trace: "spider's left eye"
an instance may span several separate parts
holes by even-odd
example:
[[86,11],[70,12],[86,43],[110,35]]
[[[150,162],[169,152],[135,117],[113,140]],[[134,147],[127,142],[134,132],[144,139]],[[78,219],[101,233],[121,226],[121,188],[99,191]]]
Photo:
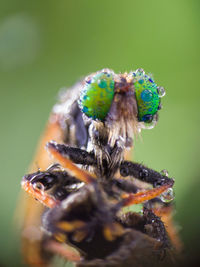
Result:
[[148,123],[152,122],[154,116],[160,108],[161,106],[160,101],[160,97],[164,96],[165,92],[163,87],[157,87],[156,83],[155,83],[149,75],[145,74],[143,70],[139,69],[131,75],[133,75],[133,80],[138,109],[138,120],[141,121]]
[[103,121],[107,115],[111,106],[114,95],[114,83],[113,72],[104,71],[94,75],[91,79],[86,79],[86,82],[81,93],[81,95],[79,101],[79,105],[83,113],[89,117],[93,119],[97,119]]

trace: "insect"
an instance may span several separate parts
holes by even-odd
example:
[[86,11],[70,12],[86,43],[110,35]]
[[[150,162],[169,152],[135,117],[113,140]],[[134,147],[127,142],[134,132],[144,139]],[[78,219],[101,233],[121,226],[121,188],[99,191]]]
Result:
[[[172,198],[171,194],[174,180],[164,175],[139,164],[127,161],[133,144],[133,138],[144,128],[152,128],[158,120],[158,111],[161,107],[160,99],[165,93],[163,87],[158,87],[152,78],[141,69],[126,74],[116,74],[108,69],[104,69],[90,75],[69,90],[61,93],[60,102],[54,106],[44,136],[41,140],[35,160],[42,170],[37,171],[32,167],[31,174],[25,175],[22,180],[23,189],[42,203],[36,203],[35,199],[28,197],[23,230],[23,249],[26,262],[31,266],[47,266],[52,255],[57,254],[61,255],[67,259],[78,262],[77,266],[107,266],[116,266],[119,261],[119,255],[127,254],[127,258],[121,257],[126,264],[141,263],[131,254],[142,249],[147,261],[151,255],[156,263],[158,256],[172,247],[163,222],[154,212],[161,214],[167,207],[161,199]],[[123,214],[123,207],[145,202],[142,216],[134,212]],[[132,249],[132,243],[135,239],[136,249]],[[138,184],[131,176],[143,182]],[[43,204],[49,209],[44,212]],[[71,251],[71,247],[75,247],[75,251]],[[144,246],[140,248],[140,242]],[[114,261],[116,265],[110,265]],[[129,266],[122,264],[118,266]],[[49,151],[52,157],[48,156]]]

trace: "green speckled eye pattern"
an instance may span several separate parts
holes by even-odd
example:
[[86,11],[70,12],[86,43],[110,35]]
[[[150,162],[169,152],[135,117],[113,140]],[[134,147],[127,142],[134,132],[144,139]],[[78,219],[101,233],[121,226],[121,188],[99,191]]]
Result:
[[113,74],[108,72],[100,72],[95,75],[90,79],[92,80],[87,80],[83,89],[80,96],[79,105],[83,113],[84,113],[89,117],[93,119],[97,119],[103,121],[108,113],[114,96],[114,83]]
[[147,75],[142,71],[137,71],[133,73],[133,81],[135,89],[135,93],[137,102],[138,110],[138,120],[140,121],[151,122],[153,117],[157,112],[159,108],[160,100],[156,84],[149,75]]

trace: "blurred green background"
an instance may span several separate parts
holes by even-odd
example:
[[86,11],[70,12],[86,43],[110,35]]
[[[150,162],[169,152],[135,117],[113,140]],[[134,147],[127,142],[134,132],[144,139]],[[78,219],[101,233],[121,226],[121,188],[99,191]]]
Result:
[[0,2],[0,102],[1,126],[0,137],[1,159],[1,171],[0,202],[1,208],[0,231],[0,266],[22,266],[19,251],[19,241],[15,233],[13,217],[20,189],[20,181],[31,160],[39,137],[47,120],[50,111],[55,101],[60,87],[72,85],[81,77],[106,67],[110,68],[117,72],[126,72],[141,67],[152,73],[158,84],[166,87],[166,95],[163,100],[163,109],[160,113],[160,119],[158,125],[152,130],[143,130],[142,135],[142,140],[138,139],[135,144],[134,159],[147,165],[157,170],[168,169],[170,177],[175,177],[176,208],[177,212],[175,217],[181,229],[180,234],[187,250],[191,253],[198,249],[199,228],[200,216],[199,211],[200,191],[200,164],[199,160],[200,148],[199,133],[200,129],[199,108],[200,90],[199,86],[200,56],[200,0],[170,0],[166,1],[154,0],[132,0],[128,1],[108,0],[95,1],[89,0],[57,0],[42,1],[9,0]]

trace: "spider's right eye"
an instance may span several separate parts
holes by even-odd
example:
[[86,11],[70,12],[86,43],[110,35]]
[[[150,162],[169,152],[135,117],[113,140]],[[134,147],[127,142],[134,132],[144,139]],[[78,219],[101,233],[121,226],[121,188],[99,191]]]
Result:
[[165,91],[163,87],[158,87],[156,84],[149,75],[145,74],[145,73],[142,69],[138,69],[132,74],[133,78],[134,88],[135,86],[135,92],[138,109],[138,120],[147,123],[151,123],[153,120],[154,116],[158,111],[161,107],[160,98],[165,95]]
[[113,74],[112,72],[104,71],[106,72],[102,72],[95,74],[92,78],[91,76],[91,80],[86,80],[86,82],[81,93],[80,99],[79,100],[79,104],[80,108],[84,114],[93,119],[97,119],[103,121],[107,115],[111,106],[114,95],[114,79]]

